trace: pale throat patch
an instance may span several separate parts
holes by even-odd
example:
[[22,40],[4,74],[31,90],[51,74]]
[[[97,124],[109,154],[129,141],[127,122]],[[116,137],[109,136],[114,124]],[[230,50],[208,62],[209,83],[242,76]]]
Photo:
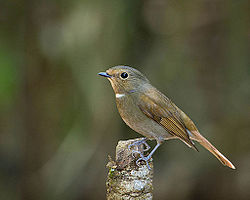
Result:
[[115,97],[116,95],[116,98],[121,98],[125,96],[125,94],[116,93]]

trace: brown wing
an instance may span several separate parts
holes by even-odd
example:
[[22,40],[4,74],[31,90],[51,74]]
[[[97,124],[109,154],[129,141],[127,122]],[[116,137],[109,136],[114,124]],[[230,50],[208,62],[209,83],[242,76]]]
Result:
[[166,97],[158,93],[156,94],[161,96],[157,96],[156,97],[154,92],[154,96],[145,94],[141,95],[140,98],[139,105],[138,105],[140,109],[145,115],[149,117],[155,121],[163,127],[171,134],[174,136],[176,136],[184,142],[189,146],[197,150],[197,149],[194,145],[194,144],[190,139],[185,126],[181,119],[178,115],[178,112],[176,108],[175,110],[174,104]]

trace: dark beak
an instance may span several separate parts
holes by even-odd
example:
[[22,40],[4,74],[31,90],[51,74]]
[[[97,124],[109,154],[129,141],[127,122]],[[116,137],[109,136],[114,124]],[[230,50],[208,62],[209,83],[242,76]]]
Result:
[[111,77],[108,73],[104,72],[100,72],[99,74],[98,72],[98,75],[103,76],[108,78],[112,78]]

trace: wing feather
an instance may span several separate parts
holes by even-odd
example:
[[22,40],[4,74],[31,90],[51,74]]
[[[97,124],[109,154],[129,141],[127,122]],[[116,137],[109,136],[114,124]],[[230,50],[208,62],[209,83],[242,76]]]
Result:
[[[177,109],[173,106],[176,106],[166,97],[162,95],[160,96],[153,97],[153,95],[142,94],[140,97],[139,105],[138,105],[141,111],[147,116],[155,121],[159,124],[171,134],[171,135],[176,136],[184,142],[189,146],[197,150],[197,149],[194,145],[194,144],[189,137],[189,135],[183,122],[178,113]],[[164,98],[163,102],[162,98]]]

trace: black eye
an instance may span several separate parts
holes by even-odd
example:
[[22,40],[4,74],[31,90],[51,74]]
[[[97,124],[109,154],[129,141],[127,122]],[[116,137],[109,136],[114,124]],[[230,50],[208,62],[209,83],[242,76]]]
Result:
[[124,73],[121,73],[120,77],[121,75],[121,78],[125,79],[129,76],[128,75],[126,72],[122,72]]

